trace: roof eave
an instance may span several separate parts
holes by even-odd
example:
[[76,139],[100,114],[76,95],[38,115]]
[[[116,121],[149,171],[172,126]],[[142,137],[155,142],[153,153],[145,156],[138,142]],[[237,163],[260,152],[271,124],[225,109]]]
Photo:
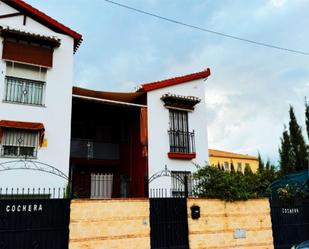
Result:
[[74,53],[76,52],[82,41],[82,35],[73,30],[66,26],[60,23],[56,20],[37,9],[25,2],[21,0],[1,0],[1,1],[18,10],[22,12],[26,12],[29,16],[41,23],[47,27],[59,33],[65,34],[72,37],[74,40]]
[[185,83],[190,82],[196,80],[207,78],[211,75],[211,72],[209,68],[206,68],[208,69],[199,72],[181,76],[177,77],[154,82],[143,84],[141,84],[140,88],[136,91],[140,92],[142,91],[147,92],[163,88],[171,86]]

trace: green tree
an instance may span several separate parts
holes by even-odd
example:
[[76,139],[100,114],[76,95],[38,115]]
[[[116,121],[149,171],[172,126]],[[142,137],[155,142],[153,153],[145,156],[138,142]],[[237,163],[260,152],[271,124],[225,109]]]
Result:
[[267,172],[270,171],[271,165],[269,160],[267,160],[266,164],[265,169]]
[[252,175],[253,173],[250,166],[247,164],[244,169],[244,175]]
[[281,174],[284,175],[295,171],[295,162],[293,162],[292,150],[289,133],[288,132],[285,126],[284,129],[281,139],[281,145],[279,149],[279,154],[280,158],[279,161]]
[[306,126],[307,136],[309,140],[309,105],[307,100],[305,97],[305,118]]
[[258,168],[258,172],[261,173],[264,171],[265,166],[260,154],[259,152],[258,154],[258,159],[259,163]]
[[291,146],[292,150],[292,154],[291,154],[294,158],[293,163],[294,161],[294,167],[296,171],[300,171],[301,170],[306,169],[307,150],[304,138],[302,134],[302,130],[300,126],[298,125],[294,110],[292,106],[290,106],[289,114],[290,116],[289,129]]
[[220,170],[215,167],[199,167],[197,171],[194,175],[197,184],[194,185],[194,192],[197,196],[202,197],[213,198],[217,198],[229,201],[242,200],[246,200],[251,198],[255,198],[268,197],[270,192],[269,189],[270,184],[275,180],[276,176],[275,168],[269,163],[269,170],[265,170],[261,173],[254,174],[248,166],[246,170],[247,174],[242,174],[241,172],[232,174],[229,172]]
[[231,160],[231,173],[235,173],[235,168],[233,162]]

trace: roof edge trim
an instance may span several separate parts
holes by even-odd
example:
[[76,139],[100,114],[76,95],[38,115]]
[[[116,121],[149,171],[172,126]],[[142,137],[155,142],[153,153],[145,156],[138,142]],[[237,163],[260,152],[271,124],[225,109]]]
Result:
[[140,88],[136,91],[140,92],[142,91],[146,92],[151,91],[158,89],[167,87],[184,83],[200,79],[206,78],[211,75],[211,72],[209,68],[206,68],[208,69],[202,71],[190,74],[172,78],[167,79],[159,81],[149,83],[141,84]]

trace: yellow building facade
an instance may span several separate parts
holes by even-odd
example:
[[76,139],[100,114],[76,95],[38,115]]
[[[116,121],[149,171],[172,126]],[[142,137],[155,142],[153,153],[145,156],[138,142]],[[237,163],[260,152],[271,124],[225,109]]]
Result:
[[209,164],[212,166],[216,166],[216,168],[219,164],[221,167],[223,166],[225,170],[231,170],[231,165],[233,164],[235,171],[239,171],[244,172],[245,166],[249,166],[254,173],[257,172],[259,163],[258,159],[259,158],[254,156],[224,151],[212,149],[209,149]]

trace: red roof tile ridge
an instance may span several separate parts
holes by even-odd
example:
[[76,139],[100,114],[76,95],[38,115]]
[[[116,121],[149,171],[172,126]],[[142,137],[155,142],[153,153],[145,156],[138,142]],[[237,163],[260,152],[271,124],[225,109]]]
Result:
[[149,83],[141,84],[140,88],[136,91],[150,91],[162,88],[179,84],[187,82],[208,77],[211,73],[209,68],[199,72],[194,73],[176,77],[171,78],[163,80],[153,82]]
[[76,51],[78,47],[82,41],[82,35],[66,26],[39,10],[22,0],[1,0],[4,2],[13,7],[18,7],[31,13],[41,21],[45,22],[54,27],[60,30],[75,39],[75,49]]

